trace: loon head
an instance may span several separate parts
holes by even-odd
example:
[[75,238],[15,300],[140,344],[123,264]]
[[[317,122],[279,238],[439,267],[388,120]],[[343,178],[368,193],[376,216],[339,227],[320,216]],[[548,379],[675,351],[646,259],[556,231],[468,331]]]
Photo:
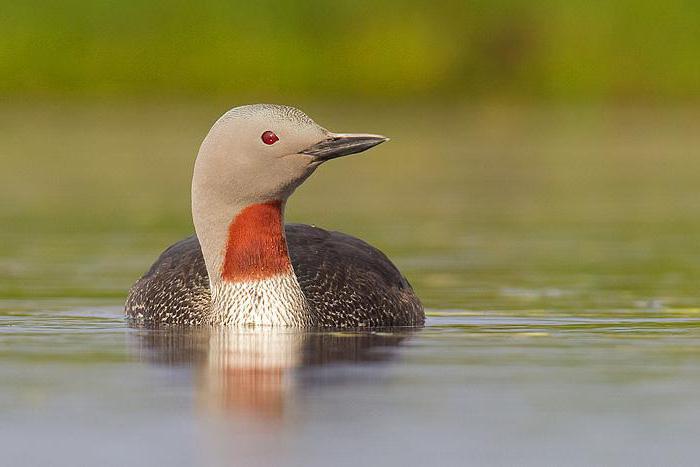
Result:
[[387,140],[384,136],[371,134],[340,134],[331,132],[320,126],[298,109],[281,105],[258,104],[237,107],[224,114],[214,125],[202,143],[195,165],[193,191],[203,188],[223,202],[235,203],[240,206],[286,199],[320,164],[331,159],[364,151]]
[[192,187],[192,211],[195,227],[206,265],[212,292],[212,310],[218,322],[229,324],[279,324],[312,325],[315,318],[308,313],[306,302],[295,276],[287,249],[283,216],[285,202],[295,189],[322,163],[331,159],[364,151],[387,140],[384,136],[369,134],[340,134],[331,132],[318,125],[301,111],[287,106],[259,104],[233,108],[217,121],[203,141],[195,163]]

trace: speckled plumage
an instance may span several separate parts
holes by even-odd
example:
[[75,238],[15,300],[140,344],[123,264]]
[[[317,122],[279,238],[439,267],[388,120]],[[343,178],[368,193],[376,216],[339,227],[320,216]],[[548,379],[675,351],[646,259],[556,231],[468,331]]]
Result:
[[[422,305],[407,281],[383,253],[365,242],[349,235],[301,224],[286,224],[285,229],[290,258],[298,282],[317,325],[327,327],[376,327],[421,325],[424,320]],[[182,324],[195,325],[217,323],[216,317],[212,315],[210,285],[198,238],[191,236],[165,250],[151,268],[131,289],[126,305],[127,316],[137,322],[150,325],[167,324]]]

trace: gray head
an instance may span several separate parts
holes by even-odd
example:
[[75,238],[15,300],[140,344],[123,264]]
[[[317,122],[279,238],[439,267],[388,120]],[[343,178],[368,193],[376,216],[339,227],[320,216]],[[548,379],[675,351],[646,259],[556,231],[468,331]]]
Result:
[[367,134],[337,134],[324,129],[298,109],[281,105],[258,104],[237,107],[224,114],[214,125],[202,143],[195,165],[193,184],[193,202],[198,198],[207,203],[215,201],[229,205],[243,206],[275,200],[283,201],[321,164],[330,159],[363,151],[387,140],[384,136]]

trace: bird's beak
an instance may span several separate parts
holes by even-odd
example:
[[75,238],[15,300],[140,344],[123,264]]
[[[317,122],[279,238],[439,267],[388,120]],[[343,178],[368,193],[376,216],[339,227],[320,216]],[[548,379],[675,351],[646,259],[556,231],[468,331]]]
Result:
[[380,135],[368,134],[340,134],[330,133],[327,138],[300,152],[313,157],[315,161],[322,162],[339,157],[362,152],[384,142],[390,139]]

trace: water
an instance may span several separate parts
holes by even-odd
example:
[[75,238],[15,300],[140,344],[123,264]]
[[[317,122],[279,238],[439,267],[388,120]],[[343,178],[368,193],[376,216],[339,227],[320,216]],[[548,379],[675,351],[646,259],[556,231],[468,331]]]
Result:
[[188,181],[194,149],[219,107],[205,104],[114,105],[21,105],[0,110],[0,156],[5,169],[0,175],[0,435],[3,465],[355,465],[574,464],[694,465],[700,413],[700,302],[697,284],[700,277],[700,203],[697,113],[686,109],[526,109],[491,107],[388,109],[304,107],[333,130],[385,132],[393,141],[373,152],[325,166],[291,199],[288,218],[349,232],[372,242],[390,255],[410,279],[427,306],[429,318],[425,329],[322,333],[129,328],[120,309],[127,289],[164,246],[188,234]]

